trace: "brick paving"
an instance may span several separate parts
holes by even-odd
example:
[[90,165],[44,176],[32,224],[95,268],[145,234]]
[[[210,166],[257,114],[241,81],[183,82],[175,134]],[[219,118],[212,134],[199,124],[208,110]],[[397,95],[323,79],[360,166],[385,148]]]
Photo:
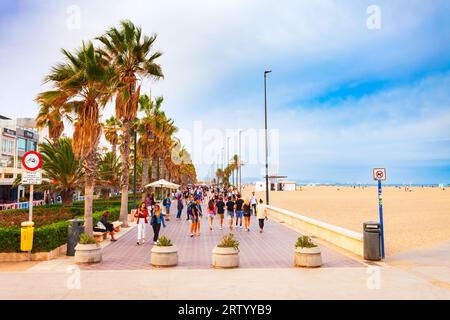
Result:
[[[266,222],[264,233],[260,234],[256,218],[252,216],[250,232],[246,232],[235,228],[234,233],[240,244],[240,268],[286,268],[293,267],[294,244],[300,234],[294,230],[270,219]],[[167,222],[166,228],[161,228],[160,236],[165,235],[178,247],[179,263],[177,268],[201,269],[211,268],[211,253],[213,248],[227,232],[227,227],[219,231],[219,220],[215,218],[213,230],[209,231],[209,224],[204,215],[201,224],[201,236],[192,238],[189,237],[189,222],[185,220],[186,216],[184,208],[181,222],[175,219],[175,204],[171,209],[171,220]],[[83,266],[85,270],[132,270],[151,269],[150,260],[153,232],[150,225],[146,229],[146,244],[136,245],[137,227],[133,226],[131,230],[125,234],[116,242],[110,244],[103,249],[103,262],[98,264]],[[363,267],[361,263],[321,245],[323,263],[323,267]],[[224,225],[228,222],[225,217]]]

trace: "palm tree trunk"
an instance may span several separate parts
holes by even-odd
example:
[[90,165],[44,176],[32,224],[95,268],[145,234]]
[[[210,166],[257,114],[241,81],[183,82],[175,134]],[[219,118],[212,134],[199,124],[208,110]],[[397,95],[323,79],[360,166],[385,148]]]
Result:
[[123,122],[122,147],[120,148],[121,152],[122,161],[121,182],[121,200],[120,219],[123,227],[128,227],[128,195],[129,185],[130,153],[130,144],[131,124],[131,120],[124,120]]
[[143,158],[142,167],[142,168],[141,187],[143,191],[142,194],[142,201],[144,201],[147,194],[145,186],[148,184],[149,168],[149,160],[148,156]]
[[115,143],[111,145],[111,151],[113,155],[117,155],[116,154],[117,145]]
[[106,199],[105,200],[110,198],[110,192],[111,192],[110,188],[109,188],[103,187],[105,188],[101,188],[100,192],[101,192],[102,199]]
[[150,182],[152,182],[156,180],[156,176],[157,176],[156,172],[157,168],[157,160],[156,156],[153,156],[151,163],[151,177]]
[[65,191],[61,192],[62,204],[64,206],[69,206],[73,204],[73,198],[74,190],[67,190],[69,191]]
[[157,167],[156,176],[156,180],[160,180],[160,159],[161,158],[157,157]]
[[90,236],[94,235],[93,234],[93,221],[92,216],[93,206],[94,184],[95,175],[96,171],[96,156],[95,152],[93,152],[86,157],[85,164],[85,190],[84,213],[84,232]]

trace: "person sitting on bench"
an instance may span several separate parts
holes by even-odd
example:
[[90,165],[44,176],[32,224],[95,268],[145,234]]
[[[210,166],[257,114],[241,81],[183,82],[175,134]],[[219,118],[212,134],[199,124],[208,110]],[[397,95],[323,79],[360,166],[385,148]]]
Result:
[[100,220],[95,229],[94,227],[94,231],[103,232],[109,232],[109,233],[111,236],[111,241],[116,241],[118,240],[114,238],[115,229],[113,224],[109,222],[108,221],[109,211],[105,210],[107,211],[104,211]]

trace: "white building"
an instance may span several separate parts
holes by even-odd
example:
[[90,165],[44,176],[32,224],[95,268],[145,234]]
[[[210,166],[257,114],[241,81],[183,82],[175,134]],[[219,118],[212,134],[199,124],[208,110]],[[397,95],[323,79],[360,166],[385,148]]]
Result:
[[[291,181],[285,180],[286,177],[270,176],[269,179],[269,190],[272,191],[295,191],[296,189],[296,183]],[[265,191],[266,189],[266,182],[264,181],[257,181],[255,184],[255,191]]]

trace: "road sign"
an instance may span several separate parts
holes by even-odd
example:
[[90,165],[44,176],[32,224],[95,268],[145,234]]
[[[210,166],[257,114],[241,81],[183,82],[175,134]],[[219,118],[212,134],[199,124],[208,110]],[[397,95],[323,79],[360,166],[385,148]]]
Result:
[[386,181],[386,169],[384,168],[374,168],[373,171],[373,179],[377,181]]
[[377,181],[378,185],[378,191],[379,213],[379,217],[381,229],[381,235],[380,233],[381,241],[381,252],[382,258],[385,258],[384,234],[383,210],[382,201],[382,186],[381,182],[386,180],[386,169],[384,168],[374,168],[373,171],[373,179]]
[[27,151],[22,158],[22,164],[24,168],[30,171],[34,171],[39,169],[41,167],[42,163],[42,158],[40,154],[38,152],[34,151]]
[[27,172],[27,171],[22,173],[22,177],[21,184],[25,184],[29,185],[34,184],[41,184],[42,182],[42,173],[40,172]]

